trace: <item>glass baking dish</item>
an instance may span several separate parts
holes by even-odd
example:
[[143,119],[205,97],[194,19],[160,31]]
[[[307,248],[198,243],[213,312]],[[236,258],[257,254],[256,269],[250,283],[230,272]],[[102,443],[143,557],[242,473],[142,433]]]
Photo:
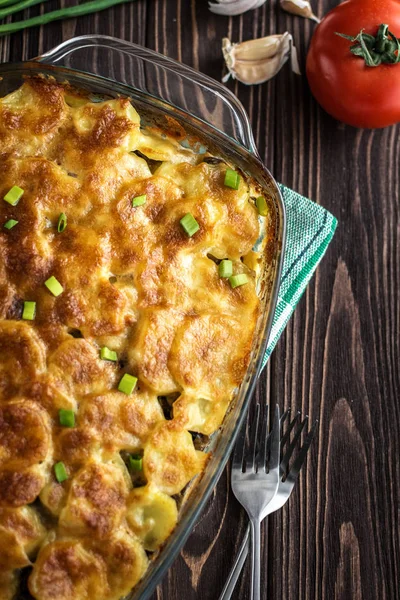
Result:
[[272,201],[275,224],[275,240],[265,249],[262,273],[257,284],[262,307],[256,330],[249,366],[245,377],[237,392],[220,430],[211,437],[207,450],[211,451],[211,457],[203,474],[192,481],[184,492],[178,525],[150,566],[144,578],[128,596],[129,600],[144,600],[150,597],[184,544],[222,472],[231,452],[236,436],[245,417],[260,371],[268,340],[277,299],[285,240],[285,210],[279,188],[272,176],[262,163],[257,152],[248,118],[242,105],[229,90],[214,80],[186,66],[146,48],[107,36],[96,35],[73,38],[34,60],[25,63],[0,65],[0,95],[4,96],[21,85],[24,76],[41,73],[54,76],[57,80],[66,81],[95,95],[114,97],[118,95],[128,96],[150,125],[172,117],[182,124],[192,139],[200,140],[199,152],[209,151],[227,159],[240,167],[242,171],[255,179]]

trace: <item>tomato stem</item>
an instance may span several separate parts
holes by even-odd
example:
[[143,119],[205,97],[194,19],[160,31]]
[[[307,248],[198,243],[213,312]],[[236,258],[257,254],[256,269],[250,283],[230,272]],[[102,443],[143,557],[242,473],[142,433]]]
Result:
[[350,50],[354,55],[364,59],[367,66],[371,67],[375,67],[381,64],[396,64],[400,62],[400,41],[394,34],[389,31],[387,24],[381,24],[378,29],[376,36],[366,33],[362,30],[355,37],[340,33],[334,32],[339,36],[349,40],[354,44],[350,46]]

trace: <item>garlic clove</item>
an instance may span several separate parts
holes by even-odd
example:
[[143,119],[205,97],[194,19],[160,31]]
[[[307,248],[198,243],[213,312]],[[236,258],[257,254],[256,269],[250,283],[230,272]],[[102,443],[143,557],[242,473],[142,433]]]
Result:
[[216,14],[224,15],[229,16],[233,16],[241,14],[245,12],[256,8],[265,2],[265,0],[219,0],[219,3],[215,3],[209,2],[209,7],[210,11]]
[[310,2],[307,0],[280,0],[280,4],[282,9],[290,13],[314,20],[318,23],[320,22],[317,16],[313,13]]
[[297,52],[293,44],[293,39],[290,33],[286,32],[283,34],[277,34],[258,39],[232,44],[228,38],[224,38],[222,44],[222,51],[229,72],[222,80],[227,81],[230,76],[248,85],[263,83],[275,76],[286,62],[290,56],[292,69],[296,74],[300,74],[299,64],[297,58]]
[[272,35],[262,38],[246,41],[236,44],[231,44],[227,38],[224,38],[223,43],[224,48],[224,41],[229,42],[230,46],[226,46],[226,49],[231,52],[234,48],[234,56],[236,61],[245,60],[260,60],[273,57],[278,51],[281,41],[282,35],[278,34],[279,35]]

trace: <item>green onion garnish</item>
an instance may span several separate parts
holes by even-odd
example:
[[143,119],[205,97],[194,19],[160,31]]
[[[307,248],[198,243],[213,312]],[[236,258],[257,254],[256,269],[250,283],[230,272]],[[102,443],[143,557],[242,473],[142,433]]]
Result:
[[268,206],[266,201],[264,197],[260,196],[256,198],[256,206],[260,215],[263,216],[267,216],[268,214]]
[[18,224],[18,221],[13,219],[9,219],[4,225],[4,229],[5,228],[9,230],[13,228],[14,226]]
[[68,476],[65,466],[63,462],[59,462],[54,465],[54,468],[55,476],[58,482],[61,483],[69,478],[68,477]]
[[229,277],[229,281],[232,288],[235,288],[243,285],[247,283],[248,283],[248,278],[246,274],[242,273],[242,274],[233,275]]
[[132,206],[135,207],[140,206],[146,203],[147,197],[147,196],[148,195],[144,194],[133,198],[132,202]]
[[67,217],[65,213],[61,213],[59,216],[58,220],[57,229],[59,233],[61,233],[66,229],[67,225]]
[[103,360],[116,361],[118,360],[116,352],[111,350],[110,349],[106,347],[102,347],[100,351],[100,358]]
[[181,220],[180,218],[180,223],[184,230],[190,238],[191,237],[200,229],[200,227],[198,223],[191,213],[187,213]]
[[131,375],[126,373],[127,374],[124,374],[120,381],[118,386],[118,390],[128,395],[132,393],[135,387],[138,380],[137,378]]
[[74,427],[75,425],[75,414],[72,410],[64,409],[60,409],[59,412],[59,421],[61,426],[68,427]]
[[143,467],[143,460],[141,456],[139,455],[130,455],[129,458],[129,467],[134,471],[142,471]]
[[22,319],[27,320],[34,320],[36,312],[36,302],[30,301],[25,301],[22,315]]
[[219,272],[219,276],[222,278],[227,278],[231,277],[233,272],[232,265],[232,261],[226,259],[221,261],[218,268]]
[[232,169],[227,169],[225,175],[224,185],[233,189],[237,190],[239,187],[240,181],[240,177],[239,173]]
[[52,276],[47,280],[45,281],[45,285],[49,290],[55,297],[59,296],[63,291],[63,287],[62,286],[54,276]]
[[16,206],[21,198],[24,192],[24,190],[17,186],[13,186],[7,193],[4,197],[4,200],[13,206]]

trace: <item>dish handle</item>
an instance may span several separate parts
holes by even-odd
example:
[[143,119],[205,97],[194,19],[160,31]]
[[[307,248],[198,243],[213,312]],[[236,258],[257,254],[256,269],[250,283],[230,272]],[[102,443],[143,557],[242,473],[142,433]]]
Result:
[[184,64],[139,45],[130,42],[104,35],[83,35],[66,41],[35,59],[41,63],[58,65],[98,75],[118,81],[177,107],[199,118],[241,144],[252,153],[258,156],[249,120],[243,106],[232,92],[222,84]]

